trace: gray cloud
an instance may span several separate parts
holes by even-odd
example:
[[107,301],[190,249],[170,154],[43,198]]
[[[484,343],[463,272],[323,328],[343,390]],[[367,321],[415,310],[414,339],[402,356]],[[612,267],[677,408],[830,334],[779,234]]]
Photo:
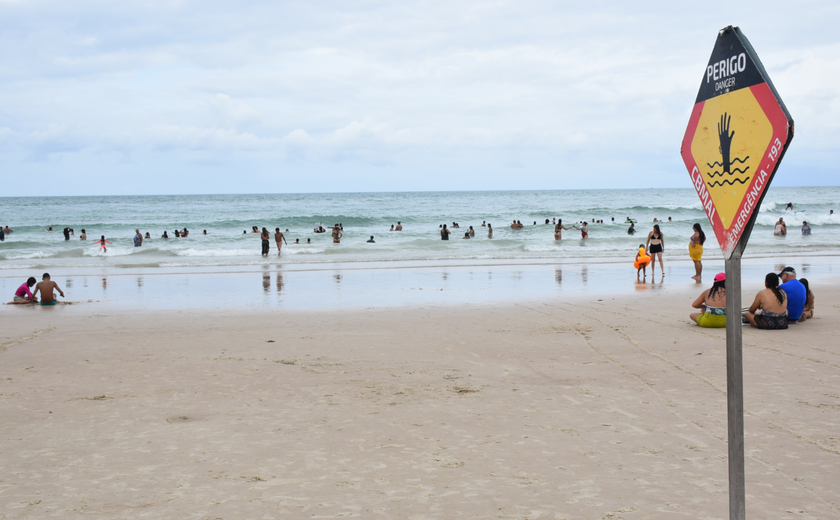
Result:
[[[594,175],[604,187],[689,186],[678,152],[690,109],[718,29],[730,23],[739,24],[752,41],[796,121],[797,135],[776,183],[805,183],[795,172],[808,168],[808,183],[832,183],[833,147],[840,135],[840,100],[837,89],[840,42],[835,35],[839,11],[832,3],[716,2],[687,7],[672,3],[590,2],[571,6],[550,2],[305,2],[167,2],[105,3],[19,2],[0,0],[0,100],[0,166],[14,173],[8,194],[69,193],[126,193],[127,175],[105,175],[117,171],[143,176],[142,188],[152,193],[252,191],[255,184],[269,191],[551,188],[591,186]],[[35,173],[46,182],[32,187],[28,180]]]

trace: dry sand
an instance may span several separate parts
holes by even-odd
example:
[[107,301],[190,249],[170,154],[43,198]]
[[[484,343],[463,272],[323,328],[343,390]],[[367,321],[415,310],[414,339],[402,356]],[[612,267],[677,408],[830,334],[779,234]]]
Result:
[[[724,330],[701,329],[688,323],[690,297],[649,291],[630,298],[482,306],[375,309],[326,313],[252,312],[229,313],[86,311],[83,305],[67,306],[47,315],[44,309],[3,309],[0,353],[0,518],[435,518],[700,519],[728,517]],[[747,514],[751,518],[840,518],[840,365],[838,288],[819,289],[817,319],[786,331],[745,330]]]

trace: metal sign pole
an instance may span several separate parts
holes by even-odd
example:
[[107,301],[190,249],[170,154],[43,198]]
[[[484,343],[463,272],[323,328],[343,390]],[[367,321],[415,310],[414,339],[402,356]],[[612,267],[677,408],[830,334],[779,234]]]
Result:
[[745,520],[745,478],[743,372],[742,354],[741,293],[741,269],[742,243],[735,248],[730,258],[725,261],[726,286],[726,333],[728,432],[729,488],[729,498],[730,520]]

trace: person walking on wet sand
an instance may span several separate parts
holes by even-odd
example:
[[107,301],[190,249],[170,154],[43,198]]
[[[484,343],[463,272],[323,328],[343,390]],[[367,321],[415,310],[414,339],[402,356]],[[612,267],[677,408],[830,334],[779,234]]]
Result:
[[33,298],[40,292],[42,294],[40,304],[44,306],[56,305],[56,301],[54,291],[57,290],[63,298],[65,296],[63,292],[55,282],[51,281],[49,273],[43,273],[42,281],[36,284],[33,294]]
[[104,236],[105,235],[102,235],[100,240],[94,242],[93,244],[96,246],[101,246],[102,250],[107,253],[107,248],[106,243],[111,245],[111,242],[107,241]]
[[269,253],[269,242],[270,236],[267,228],[263,227],[260,234],[262,251],[262,256],[267,256]]
[[279,227],[275,229],[275,240],[279,255],[281,252],[281,248],[283,244],[284,243],[288,244],[287,243],[283,233],[281,232],[280,231]]

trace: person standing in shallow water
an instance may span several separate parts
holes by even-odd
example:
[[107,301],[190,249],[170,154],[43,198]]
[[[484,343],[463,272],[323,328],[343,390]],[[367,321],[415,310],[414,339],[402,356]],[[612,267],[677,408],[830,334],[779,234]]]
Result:
[[269,243],[270,235],[267,228],[263,227],[260,236],[261,240],[262,252],[262,256],[267,256],[269,253],[269,249],[270,245]]
[[702,259],[703,247],[706,237],[699,223],[695,223],[693,226],[694,234],[690,237],[689,252],[690,256],[694,264],[696,273],[691,279],[700,280],[702,273]]
[[278,252],[278,254],[281,254],[281,250],[283,243],[287,243],[284,235],[281,231],[280,233],[280,228],[275,228],[275,241],[277,246]]
[[655,224],[652,230],[647,237],[646,248],[652,259],[651,264],[653,277],[655,274],[655,265],[657,257],[658,257],[663,277],[664,275],[664,268],[662,256],[664,249],[664,237],[658,224]]
[[451,232],[447,229],[447,225],[443,223],[441,230],[440,229],[441,236],[441,240],[449,240],[449,235]]

